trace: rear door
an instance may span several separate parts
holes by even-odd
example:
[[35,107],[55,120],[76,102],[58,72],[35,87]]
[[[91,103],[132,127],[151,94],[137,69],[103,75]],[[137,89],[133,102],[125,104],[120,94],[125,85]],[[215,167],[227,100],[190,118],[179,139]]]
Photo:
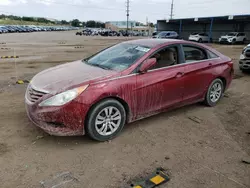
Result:
[[186,103],[195,101],[201,99],[206,91],[208,86],[214,78],[213,72],[218,68],[218,64],[220,61],[217,55],[211,52],[209,52],[205,49],[195,45],[188,45],[184,44],[186,45],[182,45],[184,56],[185,56],[184,71],[183,80],[184,78],[184,87],[183,102]]
[[242,33],[238,33],[237,36],[236,40],[238,41],[236,42],[242,42],[243,40],[243,34]]

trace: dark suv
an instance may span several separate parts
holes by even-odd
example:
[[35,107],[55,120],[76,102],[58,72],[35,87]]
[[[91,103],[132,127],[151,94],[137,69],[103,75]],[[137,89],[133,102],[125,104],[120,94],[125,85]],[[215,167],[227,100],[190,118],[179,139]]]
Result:
[[166,38],[173,39],[178,39],[179,37],[178,33],[177,33],[174,31],[163,31],[158,34],[152,37],[155,38],[165,38],[168,39]]
[[249,70],[250,70],[250,44],[246,46],[243,50],[241,56],[240,54],[239,66],[240,70],[244,72],[244,71]]

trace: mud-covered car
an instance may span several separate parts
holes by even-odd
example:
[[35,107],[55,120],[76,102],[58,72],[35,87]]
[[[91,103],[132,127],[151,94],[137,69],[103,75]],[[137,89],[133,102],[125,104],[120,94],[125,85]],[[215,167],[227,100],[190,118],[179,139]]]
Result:
[[224,92],[230,85],[233,75],[233,64],[230,58],[222,54],[208,46],[188,41],[171,39],[142,39],[138,40],[132,40],[120,43],[103,50],[96,54],[90,57],[70,63],[63,64],[43,71],[36,75],[31,81],[27,89],[25,97],[27,113],[30,119],[39,127],[50,134],[59,136],[80,135],[88,134],[92,139],[100,141],[105,141],[113,138],[118,135],[126,124],[167,110],[202,101],[209,106],[215,106],[220,100]]
[[246,71],[248,70],[249,72],[250,68],[250,44],[246,46],[243,50],[241,56],[240,54],[239,67],[241,71]]

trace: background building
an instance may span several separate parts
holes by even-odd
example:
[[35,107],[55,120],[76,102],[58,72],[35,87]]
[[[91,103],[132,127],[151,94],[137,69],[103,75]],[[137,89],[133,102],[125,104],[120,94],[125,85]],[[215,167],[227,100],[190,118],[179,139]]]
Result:
[[[129,21],[128,24],[129,31],[130,30],[138,32],[142,32],[142,33],[151,35],[154,31],[154,28],[140,24],[140,26],[138,26],[138,22],[134,21]],[[127,21],[110,21],[105,23],[105,27],[106,29],[110,29],[114,31],[126,30],[127,28]]]
[[247,39],[249,42],[250,38],[250,15],[237,15],[233,16],[226,16],[212,17],[190,18],[179,19],[165,20],[158,20],[157,23],[157,30],[158,32],[163,31],[174,31],[178,32],[180,36],[184,39],[188,39],[188,37],[191,33],[198,32],[206,32],[213,40],[214,41],[218,41],[219,37],[226,34],[230,32],[245,32],[247,36]]

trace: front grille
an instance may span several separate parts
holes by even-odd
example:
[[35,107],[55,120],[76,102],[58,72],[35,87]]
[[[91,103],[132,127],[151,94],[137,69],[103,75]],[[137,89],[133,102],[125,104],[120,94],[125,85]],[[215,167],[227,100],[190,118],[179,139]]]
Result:
[[36,90],[31,87],[29,87],[27,92],[27,96],[30,102],[35,103],[37,101],[46,94],[46,93]]
[[225,38],[221,38],[221,41],[227,41],[227,39]]

